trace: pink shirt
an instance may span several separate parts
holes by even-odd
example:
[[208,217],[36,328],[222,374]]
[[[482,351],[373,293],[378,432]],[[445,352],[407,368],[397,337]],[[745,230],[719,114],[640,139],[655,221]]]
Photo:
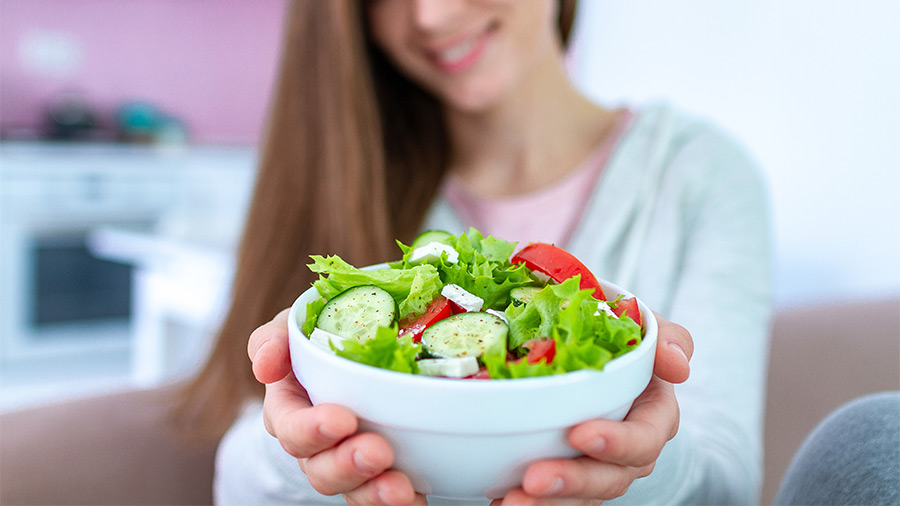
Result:
[[545,242],[565,247],[580,220],[595,185],[615,146],[633,118],[633,111],[624,110],[618,116],[612,131],[596,149],[574,170],[560,180],[549,186],[526,194],[509,197],[487,198],[474,195],[462,186],[455,177],[448,177],[441,191],[463,223],[476,228],[484,234],[518,242],[521,247],[530,242]]

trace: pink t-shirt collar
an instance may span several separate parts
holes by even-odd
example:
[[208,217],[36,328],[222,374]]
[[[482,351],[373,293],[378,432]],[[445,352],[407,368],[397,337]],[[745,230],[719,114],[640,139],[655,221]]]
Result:
[[551,185],[526,194],[509,197],[487,198],[473,195],[452,175],[447,177],[441,191],[464,225],[475,227],[485,235],[489,235],[517,242],[522,246],[530,242],[545,242],[565,247],[575,230],[605,165],[618,142],[631,123],[634,115],[630,109],[623,109],[618,115],[613,130],[577,168]]

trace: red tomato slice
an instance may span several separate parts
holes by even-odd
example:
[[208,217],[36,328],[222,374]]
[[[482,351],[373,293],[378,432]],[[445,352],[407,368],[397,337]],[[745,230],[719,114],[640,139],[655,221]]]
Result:
[[632,297],[633,298],[624,299],[616,302],[616,306],[610,309],[618,316],[624,314],[629,317],[640,326],[642,326],[641,316],[639,307],[636,298]]
[[605,294],[596,278],[586,266],[574,256],[563,249],[551,244],[541,243],[531,243],[510,258],[512,263],[524,263],[531,270],[543,273],[558,283],[562,282],[576,275],[581,274],[580,289],[594,289],[594,297],[600,300],[606,300]]
[[468,312],[466,309],[456,303],[452,301],[448,301],[452,316],[453,315]]
[[491,379],[489,371],[486,368],[482,367],[478,372],[472,375],[465,377],[464,379],[487,380]]
[[542,359],[546,361],[546,364],[550,364],[553,360],[556,352],[555,347],[555,340],[551,338],[546,337],[527,340],[522,346],[529,351],[526,356],[526,360],[528,364],[536,364]]
[[399,324],[399,337],[409,333],[413,333],[412,340],[417,343],[420,342],[423,333],[426,328],[438,321],[451,316],[451,311],[450,302],[446,297],[438,296],[428,307],[423,315],[412,319],[403,320]]

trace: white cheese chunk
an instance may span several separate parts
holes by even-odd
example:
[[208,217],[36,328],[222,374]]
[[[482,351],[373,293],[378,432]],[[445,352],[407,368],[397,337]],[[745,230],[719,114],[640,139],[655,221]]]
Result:
[[598,305],[598,310],[594,314],[594,316],[599,316],[603,312],[609,316],[613,318],[617,318],[619,317],[615,314],[607,303],[601,301]]
[[548,275],[542,272],[533,270],[532,273],[538,279],[546,284],[557,284],[555,280]]
[[335,348],[342,350],[344,349],[342,344],[343,338],[335,334],[328,332],[316,327],[309,337],[310,342],[329,352],[334,352],[329,345],[329,342],[333,344]]
[[480,311],[484,303],[483,299],[467,291],[458,285],[452,284],[446,284],[440,294],[464,309],[468,312],[476,312]]
[[419,370],[421,375],[457,378],[461,378],[473,375],[479,371],[479,367],[476,357],[449,358],[423,359],[418,361]]
[[506,324],[508,321],[505,315],[505,312],[492,309],[487,309],[485,312],[496,316],[503,320]]
[[454,264],[458,262],[459,255],[457,251],[450,246],[437,242],[431,242],[423,246],[417,248],[410,253],[409,262],[440,260],[442,253],[447,252],[447,262]]

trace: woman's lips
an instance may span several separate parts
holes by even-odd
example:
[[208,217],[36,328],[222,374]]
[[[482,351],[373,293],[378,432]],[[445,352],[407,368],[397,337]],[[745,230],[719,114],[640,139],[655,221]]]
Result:
[[469,37],[446,48],[439,50],[432,50],[428,53],[433,64],[440,69],[446,72],[457,72],[465,69],[473,65],[479,58],[492,37],[497,25],[491,24],[483,31],[471,37]]

